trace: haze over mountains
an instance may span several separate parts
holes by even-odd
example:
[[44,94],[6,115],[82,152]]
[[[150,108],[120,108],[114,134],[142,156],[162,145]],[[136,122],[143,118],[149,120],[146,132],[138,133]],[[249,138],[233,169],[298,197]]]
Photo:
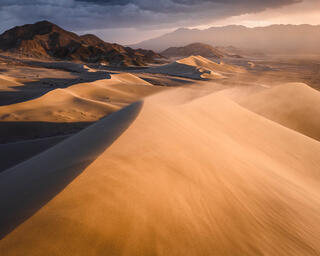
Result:
[[265,53],[290,54],[316,54],[320,53],[320,26],[304,25],[273,25],[265,27],[248,28],[244,26],[232,25],[233,26],[217,27],[213,27],[203,30],[195,29],[181,28],[173,32],[133,45],[131,47],[140,47],[157,51],[162,51],[170,47],[178,47],[195,42],[195,41],[208,44],[215,46],[232,46],[244,49],[249,49],[261,51]]
[[63,29],[58,26],[47,21],[42,21],[34,24],[29,24],[22,26],[16,27],[5,32],[0,37],[0,52],[8,52],[35,58],[44,58],[91,62],[102,62],[110,65],[119,66],[127,66],[132,65],[141,66],[154,61],[155,58],[162,57],[152,51],[148,51],[141,49],[136,50],[116,44],[107,43],[96,36],[90,34],[81,36]]

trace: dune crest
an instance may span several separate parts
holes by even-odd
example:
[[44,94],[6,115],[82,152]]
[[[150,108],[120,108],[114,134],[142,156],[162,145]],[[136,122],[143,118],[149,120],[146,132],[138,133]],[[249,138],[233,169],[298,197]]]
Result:
[[192,66],[206,68],[210,70],[216,71],[224,73],[225,72],[244,72],[244,69],[230,65],[226,64],[221,61],[219,64],[214,62],[199,55],[195,56],[191,56],[183,59],[178,60],[177,63],[179,63]]
[[[214,94],[178,104],[171,100],[191,91],[179,89],[146,98],[140,113],[126,131],[93,161],[89,164],[86,169],[62,191],[31,217],[2,239],[0,243],[0,253],[9,256],[23,254],[36,256],[45,253],[49,255],[158,255],[318,255],[320,251],[318,239],[320,232],[319,170],[320,162],[320,143],[286,128],[256,114],[221,96]],[[99,136],[108,136],[107,132],[86,129],[68,140],[63,147],[58,145],[41,154],[41,165],[37,165],[38,159],[34,158],[4,172],[3,177],[13,172],[25,173],[29,165],[34,164],[41,174],[41,167],[48,172],[54,172],[53,166],[45,161],[52,154],[71,153],[75,143]],[[80,149],[71,156],[74,165],[84,160]],[[105,118],[95,125],[104,128],[107,123]],[[6,189],[2,189],[1,195],[5,198]]]

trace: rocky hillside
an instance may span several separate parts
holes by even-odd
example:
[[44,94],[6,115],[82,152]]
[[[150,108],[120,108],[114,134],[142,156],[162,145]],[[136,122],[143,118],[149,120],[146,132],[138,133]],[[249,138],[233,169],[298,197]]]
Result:
[[99,62],[114,66],[141,66],[155,62],[157,58],[161,58],[161,55],[149,50],[135,50],[129,47],[124,47],[120,45],[108,43],[93,35],[85,35],[81,36],[63,29],[58,26],[47,21],[42,21],[34,24],[30,24],[13,28],[0,35],[0,52],[8,52],[34,58],[56,59],[78,61],[94,63]]

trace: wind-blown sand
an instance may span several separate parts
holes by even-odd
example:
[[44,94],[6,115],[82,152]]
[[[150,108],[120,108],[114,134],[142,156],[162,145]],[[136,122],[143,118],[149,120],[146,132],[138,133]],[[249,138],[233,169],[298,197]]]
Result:
[[256,113],[281,124],[317,140],[320,141],[320,92],[302,83],[288,83],[290,84],[285,84],[271,88],[245,98],[239,101],[240,104]]
[[0,212],[3,239],[0,243],[0,255],[17,255],[233,255],[320,255],[320,217],[320,188],[319,184],[320,148],[319,142],[258,115],[217,94],[195,98],[189,95],[190,90],[176,89],[146,98],[143,103],[135,104],[102,120],[43,153],[0,174],[0,202],[3,208]]

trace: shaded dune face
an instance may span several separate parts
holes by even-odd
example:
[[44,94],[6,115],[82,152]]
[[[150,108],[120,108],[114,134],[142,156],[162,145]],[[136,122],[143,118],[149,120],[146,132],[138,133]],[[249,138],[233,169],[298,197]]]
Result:
[[[127,130],[109,147],[103,151],[95,160],[90,162],[80,175],[50,201],[0,241],[0,255],[193,255],[319,255],[320,217],[319,185],[320,147],[319,143],[245,109],[225,98],[214,94],[186,101],[188,91],[180,89],[169,91],[147,98],[137,117]],[[68,151],[72,163],[81,162],[85,156],[82,152],[90,140],[92,151],[96,142],[102,142],[108,135],[108,131],[87,129],[41,155],[41,165],[36,157],[4,172],[2,177],[16,177],[13,173],[27,175],[27,170],[37,177],[41,172],[54,172],[55,164],[48,162],[50,155]],[[7,193],[9,184],[17,181],[7,179],[0,195]],[[67,161],[62,161],[57,165],[67,169]],[[103,120],[95,125],[103,126],[108,124]],[[29,167],[34,164],[37,171]]]
[[0,155],[2,156],[0,164],[0,172],[4,171],[9,168],[30,158],[36,155],[57,144],[69,136],[54,136],[48,138],[42,139],[22,141],[23,142],[14,143],[0,144]]

